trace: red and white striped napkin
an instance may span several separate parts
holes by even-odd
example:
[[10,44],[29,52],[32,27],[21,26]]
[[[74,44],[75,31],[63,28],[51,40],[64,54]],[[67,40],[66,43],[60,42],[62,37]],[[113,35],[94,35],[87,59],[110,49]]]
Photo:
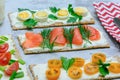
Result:
[[111,2],[106,3],[104,2],[100,2],[98,3],[93,3],[93,7],[94,6],[98,16],[101,22],[101,23],[108,33],[119,42],[120,42],[120,29],[114,24],[113,19],[115,17],[119,17],[120,19],[120,4],[115,3]]

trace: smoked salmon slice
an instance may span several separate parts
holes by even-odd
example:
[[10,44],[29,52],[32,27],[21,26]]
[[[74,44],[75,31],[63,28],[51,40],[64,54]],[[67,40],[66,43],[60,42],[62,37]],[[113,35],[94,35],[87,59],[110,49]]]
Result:
[[90,31],[90,35],[89,39],[92,41],[97,40],[99,40],[101,36],[100,35],[99,31],[96,29],[90,26],[86,25],[84,25],[85,28]]
[[81,36],[79,28],[75,28],[73,34],[73,38],[72,43],[76,45],[81,45],[83,43],[82,34]]
[[53,43],[53,41],[55,45],[57,45],[64,46],[67,42],[65,37],[64,36],[64,29],[62,28],[55,28],[51,31],[50,36],[50,43]]
[[25,33],[26,39],[22,44],[23,47],[27,49],[27,48],[31,48],[40,46],[42,44],[43,40],[43,38],[40,33],[27,32]]

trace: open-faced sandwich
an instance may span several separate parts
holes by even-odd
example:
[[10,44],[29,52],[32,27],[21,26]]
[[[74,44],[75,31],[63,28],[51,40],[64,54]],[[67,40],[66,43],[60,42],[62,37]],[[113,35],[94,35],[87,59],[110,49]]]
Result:
[[27,68],[25,65],[25,61],[23,61],[19,55],[19,54],[13,42],[11,35],[4,35],[0,36],[0,80],[31,80],[31,79],[26,68]]
[[114,57],[106,57],[106,55],[100,52],[96,53],[95,53],[92,55],[90,60],[86,60],[80,57],[76,57],[69,59],[65,57],[61,57],[61,59],[52,59],[48,60],[48,63],[44,64],[38,64],[30,65],[30,69],[33,75],[34,79],[35,80],[110,80],[116,78],[120,78],[120,63],[118,59]]
[[49,52],[53,52],[57,51],[56,52],[62,51],[79,50],[85,49],[102,48],[109,47],[109,44],[100,31],[91,26],[83,25],[79,25],[77,28],[77,26],[73,28],[64,28],[58,27],[51,29],[46,29],[42,30],[40,33],[28,32],[24,33],[26,34],[20,35],[18,37],[19,42],[23,49],[26,54],[29,53],[34,53]]
[[72,25],[83,24],[93,24],[94,22],[94,20],[92,16],[86,7],[74,7],[74,9],[70,3],[68,7],[69,8],[62,8],[50,7],[49,9],[39,10],[34,10],[24,9],[18,8],[18,12],[10,13],[9,15],[9,19],[13,29],[17,30],[19,29],[23,29],[40,28],[51,27]]

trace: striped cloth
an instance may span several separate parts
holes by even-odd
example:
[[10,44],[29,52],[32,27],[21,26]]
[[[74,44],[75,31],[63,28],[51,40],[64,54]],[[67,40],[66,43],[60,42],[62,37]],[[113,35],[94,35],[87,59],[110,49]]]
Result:
[[95,9],[100,21],[101,21],[101,23],[107,32],[120,43],[120,28],[119,28],[114,24],[113,19],[115,17],[116,17],[120,18],[120,4],[115,3],[111,2],[106,3],[102,2],[98,2],[100,3],[93,3],[93,5],[95,8]]

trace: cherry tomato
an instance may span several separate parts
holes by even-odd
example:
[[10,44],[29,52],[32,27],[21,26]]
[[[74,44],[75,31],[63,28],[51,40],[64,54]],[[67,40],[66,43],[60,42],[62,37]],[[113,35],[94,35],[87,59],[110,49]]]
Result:
[[60,75],[60,69],[56,68],[50,68],[52,69],[48,69],[46,72],[46,76],[48,80],[58,80],[58,79]]
[[7,51],[9,47],[9,44],[7,43],[0,45],[0,53],[3,53]]
[[15,62],[9,66],[7,70],[5,70],[5,74],[10,76],[14,71],[18,71],[19,67],[19,63],[17,62]]
[[11,58],[11,56],[10,52],[4,52],[6,53],[1,53],[0,58],[0,65],[4,66],[8,64]]

